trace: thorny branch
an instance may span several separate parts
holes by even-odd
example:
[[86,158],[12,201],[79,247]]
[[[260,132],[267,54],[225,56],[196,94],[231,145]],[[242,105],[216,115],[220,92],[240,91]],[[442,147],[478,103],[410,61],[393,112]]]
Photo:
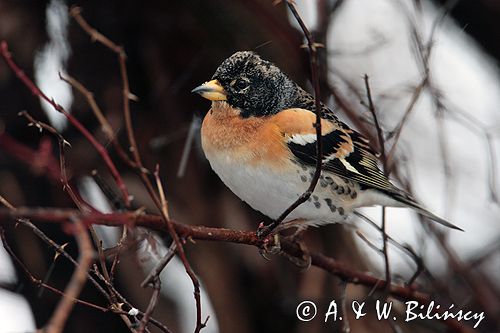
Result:
[[[72,7],[71,14],[92,39],[100,42],[118,55],[123,85],[123,105],[128,138],[133,161],[123,151],[122,158],[138,171],[160,212],[161,216],[149,215],[140,215],[128,212],[124,213],[102,214],[96,211],[61,210],[56,208],[43,210],[24,208],[8,211],[0,209],[0,224],[11,218],[31,218],[36,221],[66,223],[75,218],[85,224],[102,224],[118,226],[144,226],[163,232],[168,231],[174,239],[173,245],[177,245],[180,236],[196,239],[238,243],[261,247],[264,241],[252,232],[244,232],[224,229],[190,226],[173,222],[166,211],[166,202],[159,185],[159,199],[148,177],[150,173],[142,164],[132,126],[129,102],[133,97],[129,90],[127,73],[125,64],[126,56],[122,47],[115,44],[90,26],[82,17],[78,7]],[[417,300],[422,304],[427,304],[430,300],[430,296],[415,290],[414,286],[401,287],[391,283],[387,262],[386,281],[375,278],[367,274],[355,271],[345,264],[318,253],[309,253],[313,264],[338,277],[345,283],[361,284],[370,287],[374,290],[385,291],[394,296],[404,300],[413,299]],[[287,1],[288,6],[299,23],[308,41],[312,79],[315,93],[317,148],[317,162],[316,171],[308,190],[276,221],[276,225],[266,230],[266,236],[312,193],[320,175],[321,169],[321,141],[320,102],[316,55],[318,45],[314,41],[291,2]],[[6,42],[1,43],[1,52],[7,62],[21,80],[29,87],[34,94],[46,100],[57,110],[64,113],[73,125],[78,128],[100,154],[113,175],[117,185],[123,193],[127,190],[113,172],[114,165],[105,150],[82,125],[52,100],[48,99],[24,74],[11,59]],[[427,74],[415,91],[399,127],[392,133],[396,136],[393,146],[386,159],[384,158],[386,172],[390,172],[395,147],[404,124],[424,88],[429,85]],[[154,309],[159,288],[157,277],[162,269],[158,269],[152,272],[152,282],[155,287],[155,292],[145,313],[141,313],[142,317],[139,330],[145,329],[149,320],[167,333],[167,328],[148,317]],[[106,119],[98,116],[98,108],[89,91],[78,89],[76,82],[69,82],[86,97],[91,107],[99,120],[108,139],[115,144],[116,140],[110,126],[106,128]],[[104,277],[95,269],[89,268],[111,291],[108,292],[101,288],[101,294],[106,295],[112,306],[116,306],[112,299],[112,295],[129,305],[112,285],[109,277]],[[285,254],[302,258],[303,250],[295,243],[285,240],[281,244]],[[192,279],[195,290],[195,299],[197,303],[197,332],[205,325],[201,321],[201,309],[197,287],[197,280]],[[447,320],[446,323],[450,329],[461,332],[467,332],[468,328],[452,320]],[[178,251],[190,277],[195,277],[183,255],[182,244]],[[366,78],[368,99],[376,122],[375,110],[369,89],[368,78]],[[87,268],[85,276],[97,286]],[[124,312],[118,309],[112,310],[126,317]],[[380,147],[384,145],[378,130]],[[73,260],[78,272],[79,263]],[[42,123],[31,121],[39,127]],[[70,300],[84,304],[75,298]],[[60,172],[65,172],[63,163],[62,166]],[[128,192],[123,198],[128,201]],[[0,197],[2,203],[9,202]],[[381,232],[386,236],[383,226]],[[422,57],[426,63],[428,57]],[[58,245],[54,243],[53,246],[57,249]],[[426,53],[430,53],[430,45]],[[159,176],[155,175],[159,184]],[[135,331],[131,324],[129,328]],[[165,260],[170,260],[168,255]],[[52,133],[57,136],[58,132]]]
[[[48,102],[58,111],[63,113],[70,121],[92,144],[101,155],[112,173],[119,188],[122,190],[124,203],[129,206],[130,199],[126,188],[108,153],[101,144],[97,142],[93,135],[84,128],[78,120],[68,113],[59,105],[55,101],[51,100],[31,81],[13,61],[9,52],[6,42],[2,41],[0,51],[7,63],[25,85],[30,88],[33,94],[42,98]],[[28,119],[30,123],[42,129],[42,128],[52,133],[59,139],[60,147],[60,164],[61,180],[64,187],[78,206],[83,209],[88,208],[96,210],[86,203],[83,203],[77,194],[70,187],[67,179],[64,158],[64,146],[67,142],[55,129],[48,125],[34,119],[26,112],[19,113]],[[105,275],[103,278],[107,283],[106,284],[111,293],[109,297],[115,298],[115,291],[110,284],[110,278],[103,260],[102,253],[100,252],[100,258],[101,266]],[[96,246],[100,247],[99,241],[96,239]],[[128,318],[121,316],[127,322]]]
[[[9,219],[26,218],[38,223],[66,223],[71,218],[78,218],[87,225],[95,224],[113,226],[127,225],[144,227],[163,232],[168,232],[162,216],[154,215],[138,215],[130,212],[109,214],[93,213],[82,215],[80,211],[69,209],[45,208],[33,208],[19,207],[14,211],[0,208],[0,223],[5,224]],[[401,286],[393,284],[389,284],[385,281],[368,274],[354,270],[347,264],[329,257],[317,252],[309,252],[308,254],[311,258],[311,264],[324,270],[346,282],[370,287],[378,291],[387,291],[390,295],[402,300],[415,300],[422,304],[428,304],[431,300],[431,295],[418,291],[412,286]],[[215,241],[226,242],[255,246],[260,248],[264,245],[264,241],[258,237],[255,232],[247,231],[240,231],[222,228],[216,228],[200,226],[193,226],[171,221],[177,232],[182,238],[191,238],[195,240]],[[298,244],[287,239],[281,239],[280,244],[285,256],[300,258],[304,255],[303,250]],[[467,327],[454,320],[450,319],[445,322],[448,327],[459,332],[470,332]]]
[[[69,144],[54,128],[44,123],[34,119],[31,115],[24,111],[19,114],[23,116],[31,122],[29,124],[48,131],[57,137],[59,141],[60,159],[61,181],[63,187],[67,192],[80,210],[81,211],[96,210],[81,199],[69,184],[66,172],[64,149],[64,146]],[[98,257],[103,276],[106,280],[110,282],[112,281],[105,262],[106,259],[103,252],[102,243],[97,234],[92,226],[89,226],[89,230],[91,234],[98,251]],[[112,289],[108,284],[108,289],[110,297],[114,303],[116,297]],[[123,315],[122,319],[126,319]],[[33,228],[35,227],[28,223]]]
[[[126,300],[105,277],[100,274],[95,267],[91,267],[89,273],[87,273],[87,278],[94,286],[109,302],[109,310],[119,315],[124,321],[132,332],[135,332],[134,325],[129,319],[126,312],[122,310],[122,306],[120,303],[130,308],[134,308],[131,303]],[[67,259],[76,267],[78,266],[78,262],[63,248],[65,247],[59,245],[50,238],[35,225],[25,218],[17,218],[16,222],[26,226],[31,229],[36,236],[49,245],[59,254]],[[157,327],[163,332],[170,332],[167,327],[154,318],[150,318],[150,322]],[[103,289],[96,279],[95,276],[109,288],[110,293]],[[66,216],[66,221],[70,221],[79,218],[77,215],[71,215]],[[14,256],[16,260],[27,274],[31,276],[23,264]],[[16,213],[19,209],[14,207],[14,209],[9,208],[10,213]],[[9,253],[14,253],[6,246],[6,242],[3,243]],[[145,315],[144,313],[139,311],[138,313],[141,317]],[[101,310],[103,309],[92,305],[91,307]],[[87,305],[86,302],[80,301],[81,304]],[[13,207],[12,205],[5,205],[8,207]],[[52,288],[48,288],[55,292],[57,292]],[[33,281],[37,284],[39,282]]]
[[[49,286],[41,281],[34,278],[24,264],[20,261],[7,244],[3,227],[0,227],[0,236],[4,247],[12,256],[28,275],[32,281],[54,292],[58,293],[63,296],[48,322],[43,329],[38,332],[57,333],[62,332],[65,324],[75,303],[78,302],[96,308],[100,308],[92,304],[77,299],[85,284],[94,256],[94,252],[88,235],[84,226],[79,219],[72,217],[70,219],[74,228],[80,254],[75,270],[63,293],[55,288]],[[7,207],[8,210],[15,213],[17,210],[11,203],[2,196],[0,196],[0,202]],[[22,223],[31,224],[30,222],[19,219]]]
[[83,200],[70,184],[69,181],[66,168],[65,149],[66,146],[70,146],[69,142],[65,140],[63,136],[53,127],[43,122],[34,119],[27,111],[23,111],[18,114],[24,117],[29,121],[28,126],[35,126],[41,130],[43,129],[54,135],[58,139],[59,149],[60,177],[60,181],[64,189],[68,194],[75,204],[80,210],[94,210],[88,203]]
[[94,256],[94,252],[88,235],[80,220],[76,219],[73,222],[76,237],[80,253],[76,269],[69,283],[64,291],[62,298],[49,321],[41,331],[49,333],[58,333],[63,331],[64,325],[74,305],[74,299],[76,299],[80,293],[87,279],[87,275]]
[[2,41],[0,44],[0,53],[8,65],[20,80],[31,90],[32,94],[46,101],[57,111],[63,114],[73,126],[75,126],[92,145],[100,155],[113,176],[117,185],[121,192],[126,203],[129,204],[130,200],[128,191],[121,177],[121,176],[106,150],[84,126],[74,117],[69,113],[60,105],[43,93],[25,74],[17,65],[13,60],[11,55],[8,49],[8,45],[6,41]]
[[[9,245],[7,240],[5,236],[5,232],[3,228],[0,228],[0,236],[3,246],[7,252],[14,260],[17,264],[24,272],[31,282],[35,284],[37,287],[41,287],[46,289],[60,296],[64,296],[64,292],[45,283],[40,279],[34,276],[28,269],[24,264],[16,255]],[[111,311],[109,309],[77,298],[76,297],[73,301],[80,304],[99,310],[103,312]]]
[[201,313],[200,286],[199,282],[190,265],[185,254],[182,243],[174,228],[170,223],[170,219],[164,214],[161,201],[158,197],[148,176],[149,173],[143,165],[135,137],[132,121],[129,102],[132,95],[130,92],[128,77],[126,66],[126,55],[123,47],[117,45],[88,24],[81,14],[81,8],[75,6],[70,9],[70,14],[78,23],[82,28],[92,39],[101,43],[112,51],[117,54],[119,62],[123,88],[123,107],[126,129],[132,155],[139,172],[140,177],[147,189],[151,198],[162,215],[177,248],[178,254],[193,285],[197,316],[195,333],[199,332],[206,325],[202,322]]
[[96,101],[92,92],[90,91],[76,79],[67,74],[64,75],[60,74],[61,79],[66,82],[74,88],[84,96],[91,109],[95,115],[97,119],[101,125],[101,128],[107,139],[112,143],[114,148],[122,160],[128,165],[133,168],[137,167],[135,163],[131,160],[125,152],[122,147],[119,143],[115,134],[109,122],[102,112]]

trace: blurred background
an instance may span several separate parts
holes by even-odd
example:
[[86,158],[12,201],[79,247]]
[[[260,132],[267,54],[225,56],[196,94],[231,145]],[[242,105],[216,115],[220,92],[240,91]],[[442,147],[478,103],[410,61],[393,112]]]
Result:
[[[393,180],[413,192],[427,207],[465,229],[465,233],[429,228],[407,209],[387,209],[387,234],[414,252],[415,260],[397,246],[390,246],[389,253],[393,283],[404,284],[417,270],[416,261],[422,261],[424,269],[415,281],[418,288],[431,294],[438,302],[486,314],[477,332],[500,331],[500,202],[498,170],[500,151],[500,84],[498,66],[500,55],[500,2],[489,0],[465,1],[358,0],[296,0],[298,9],[315,38],[326,47],[320,50],[321,98],[338,112],[340,118],[369,137],[377,148],[376,132],[368,108],[363,76],[367,73],[378,117],[387,137],[387,151],[397,139]],[[95,42],[67,15],[71,5],[79,5],[87,22],[126,50],[130,89],[137,99],[131,103],[135,131],[145,166],[152,169],[158,162],[172,218],[183,223],[254,231],[261,221],[270,222],[231,193],[211,170],[201,150],[198,128],[210,104],[189,91],[208,79],[223,60],[238,50],[253,50],[273,62],[303,87],[311,91],[308,55],[303,35],[284,4],[267,0],[157,1],[0,1],[0,39],[7,41],[14,59],[41,88],[80,120],[104,144],[108,143],[84,97],[59,79],[58,72],[71,74],[91,91],[125,148],[121,77],[116,54]],[[185,246],[189,260],[202,283],[203,317],[211,315],[204,332],[338,332],[346,329],[341,322],[324,324],[324,317],[305,323],[296,319],[295,308],[302,300],[314,300],[323,314],[332,299],[341,299],[344,287],[339,279],[313,267],[303,271],[279,255],[265,261],[254,247],[201,241]],[[99,210],[110,211],[110,205],[90,176],[94,169],[110,184],[114,183],[99,156],[77,130],[27,90],[0,60],[0,194],[16,206],[45,207],[75,207],[58,178],[58,144],[52,136],[28,126],[18,112],[26,110],[37,119],[54,125],[71,144],[65,159],[72,185]],[[3,251],[0,257],[0,332],[28,332],[45,325],[61,297],[39,289]],[[384,278],[384,258],[365,241],[381,249],[381,234],[369,224],[353,216],[348,227],[335,225],[310,230],[303,236],[308,248],[348,263],[355,269]],[[54,259],[54,251],[25,227],[3,222],[8,243],[33,275],[58,288],[65,288],[74,267],[63,258]],[[163,274],[162,298],[153,316],[177,333],[194,330],[195,312],[191,283],[178,261],[171,262]],[[160,255],[144,244],[123,254],[117,270],[116,287],[140,310],[146,309],[152,291],[139,286]],[[76,304],[64,331],[69,332],[125,332],[129,330],[118,316]],[[446,330],[438,321],[388,324],[370,314],[362,320],[348,320],[352,332],[442,332]],[[107,145],[134,198],[134,208],[145,207],[149,213],[158,213],[135,172],[122,163],[111,146]],[[77,248],[73,238],[57,225],[40,225],[41,230],[76,256]],[[375,301],[379,295],[369,295],[370,289],[348,284],[346,299]],[[79,298],[106,307],[106,300],[88,283]],[[110,248],[122,232],[104,227],[98,230]],[[381,208],[370,208],[361,212],[380,225]],[[181,162],[189,132],[195,134],[184,169]],[[398,139],[395,134],[407,114]]]

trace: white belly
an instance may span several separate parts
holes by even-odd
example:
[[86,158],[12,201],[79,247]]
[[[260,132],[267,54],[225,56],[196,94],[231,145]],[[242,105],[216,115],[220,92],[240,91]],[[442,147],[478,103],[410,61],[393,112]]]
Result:
[[[274,169],[261,166],[251,166],[241,161],[232,160],[228,155],[222,152],[206,154],[213,169],[227,186],[240,198],[252,207],[273,219],[278,218],[301,194],[305,192],[310,183],[313,168],[303,169],[299,166],[292,172],[279,172]],[[308,220],[308,225],[319,225],[329,223],[342,222],[351,210],[352,199],[350,195],[339,196],[334,193],[331,186],[323,184],[323,186],[318,183],[315,191],[309,200],[301,205],[290,214],[285,220],[303,219]],[[344,181],[334,176],[336,182],[345,185]]]

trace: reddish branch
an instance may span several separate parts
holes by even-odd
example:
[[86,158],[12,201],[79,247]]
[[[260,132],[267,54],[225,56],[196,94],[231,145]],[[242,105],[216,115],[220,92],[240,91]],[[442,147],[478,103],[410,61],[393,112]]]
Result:
[[58,333],[63,331],[64,325],[75,303],[75,300],[80,293],[87,279],[87,275],[93,260],[94,253],[90,239],[86,230],[82,224],[78,219],[75,219],[73,224],[75,228],[75,233],[80,253],[77,266],[69,283],[64,291],[63,296],[53,314],[51,318],[42,331],[49,333]]
[[23,82],[25,86],[29,88],[33,95],[39,97],[47,102],[57,111],[63,114],[73,126],[75,126],[92,145],[100,155],[113,176],[118,187],[122,193],[124,200],[128,205],[130,201],[128,191],[122,179],[120,174],[116,168],[107,151],[85,127],[74,117],[69,113],[60,105],[43,93],[25,73],[18,66],[13,60],[11,54],[8,49],[8,45],[6,41],[2,41],[0,44],[0,53],[8,65],[18,78]]
[[123,107],[126,129],[130,147],[129,149],[132,155],[142,181],[155,205],[159,210],[173,240],[176,245],[179,256],[184,266],[186,272],[192,281],[196,306],[197,320],[195,329],[195,333],[199,332],[206,325],[202,322],[201,315],[200,284],[186,257],[182,244],[170,220],[163,210],[161,201],[156,193],[148,176],[149,173],[143,164],[135,136],[132,122],[129,102],[132,95],[130,92],[128,77],[126,66],[126,55],[124,49],[100,33],[86,22],[81,13],[81,8],[75,6],[70,9],[70,14],[87,34],[95,41],[99,42],[115,53],[118,57],[123,87]]
[[82,84],[77,80],[69,75],[64,75],[60,74],[60,79],[66,82],[83,95],[94,114],[101,125],[101,128],[107,139],[112,143],[114,148],[122,160],[128,165],[133,168],[137,167],[135,163],[130,159],[118,141],[116,136],[109,122],[102,112],[95,99],[92,92],[90,91]]
[[[188,263],[179,237],[206,240],[237,243],[255,246],[261,248],[264,241],[253,232],[249,232],[199,226],[190,226],[172,221],[168,216],[164,198],[159,198],[148,177],[148,171],[143,166],[132,127],[129,101],[131,97],[126,68],[126,56],[124,50],[94,29],[82,18],[79,8],[73,7],[70,13],[92,39],[98,41],[118,55],[123,86],[123,108],[130,148],[137,170],[162,216],[137,214],[129,212],[125,213],[102,214],[94,211],[85,214],[77,210],[20,208],[15,210],[0,209],[0,223],[6,223],[8,219],[27,218],[41,222],[64,223],[77,220],[88,225],[99,224],[118,226],[128,225],[148,227],[163,232],[167,231],[173,238],[187,272],[193,281],[197,312],[197,326],[195,332],[199,331],[204,325],[201,321],[201,308],[199,294],[199,283]],[[338,277],[346,283],[360,284],[389,294],[402,300],[415,300],[422,304],[428,304],[431,300],[428,294],[417,291],[412,287],[399,286],[353,269],[344,263],[335,260],[320,253],[305,253],[311,257],[312,264]],[[68,119],[87,139],[100,154],[114,178],[124,197],[124,201],[129,204],[128,192],[107,151],[84,126],[53,100],[48,98],[23,72],[12,60],[6,42],[0,44],[0,52],[7,63],[21,81],[30,89],[32,93],[48,102],[58,111],[64,114]],[[307,191],[293,204],[282,215],[267,231],[266,235],[283,220],[292,211],[308,198],[314,189],[321,173],[321,142],[320,103],[316,45],[292,3],[287,0],[287,4],[301,27],[307,40],[310,53],[310,64],[315,94],[317,149],[317,162],[315,174]],[[89,276],[87,258],[81,258],[79,263],[75,263],[77,268],[73,277],[76,280],[69,284],[64,294],[65,298],[61,302],[61,307],[68,309],[69,301],[73,303],[85,278]],[[302,259],[305,254],[299,245],[284,238],[281,242],[282,253],[288,257],[296,257]],[[452,331],[469,332],[469,328],[453,320],[444,321]],[[144,330],[156,303],[156,299],[152,299],[139,328]],[[69,310],[58,310],[53,315],[59,328],[66,318],[60,314],[69,313]],[[420,94],[420,90],[414,95],[404,119],[408,116]],[[76,232],[83,255],[83,248],[88,242],[80,238],[86,232]],[[112,285],[110,279],[106,277],[103,281],[115,295],[121,298]],[[388,162],[391,162],[394,151],[394,146],[388,155]],[[396,131],[396,143],[403,126]],[[156,298],[160,286],[156,284]],[[108,128],[108,136],[112,136],[112,131]],[[421,83],[422,89],[426,82]],[[374,106],[369,96],[370,104]],[[2,145],[3,134],[0,140]]]
[[[13,211],[4,208],[0,209],[0,224],[6,224],[10,219],[23,218],[28,218],[34,222],[55,223],[66,223],[72,219],[77,218],[89,225],[95,224],[113,226],[125,225],[146,227],[162,232],[168,231],[162,216],[145,214],[139,215],[130,212],[122,213],[104,214],[94,213],[83,215],[80,211],[71,209],[45,208],[30,208],[20,207]],[[355,270],[347,264],[317,252],[310,252],[311,263],[346,282],[365,286],[380,291],[385,291],[394,297],[404,301],[414,300],[423,305],[431,302],[431,295],[417,290],[412,286],[403,286],[392,284],[368,274]],[[264,241],[258,237],[255,232],[233,230],[222,228],[215,228],[200,226],[191,226],[184,224],[170,221],[179,236],[190,239],[236,243],[255,246],[261,248]],[[298,244],[287,239],[281,239],[280,244],[284,255],[303,259],[304,253]],[[457,332],[473,332],[470,328],[450,319],[445,321],[447,326]]]
[[[106,310],[118,314],[124,321],[129,329],[134,333],[134,324],[129,320],[128,312],[122,310],[124,306],[129,308],[135,308],[112,284],[112,283],[101,274],[94,264],[87,273],[87,278],[101,294],[108,300],[109,306]],[[20,218],[15,221],[31,229],[35,235],[61,255],[71,262],[76,268],[79,264],[64,248],[55,242],[36,226],[27,219]],[[26,273],[34,283],[46,288],[46,285],[37,283],[40,281],[35,279],[24,264],[20,261],[10,248],[6,240],[2,238],[4,248],[11,254],[14,259]],[[168,333],[170,332],[168,328],[156,319],[150,317],[148,320],[163,332]],[[2,197],[0,201],[8,207],[11,212],[18,210]],[[74,301],[93,308],[97,308],[102,311],[101,307],[95,305],[91,305],[87,302],[75,300]],[[104,290],[96,279],[104,283],[109,291]],[[47,288],[63,296],[63,292],[57,292],[55,288]],[[139,311],[138,316],[145,316],[144,312]],[[0,232],[2,230],[0,225]]]
[[16,140],[6,133],[0,133],[0,149],[4,152],[18,160],[23,162],[23,163],[31,168],[35,174],[44,174],[50,180],[54,182],[60,182],[60,172],[59,163],[55,157],[51,154],[47,156],[43,163],[40,163],[40,156],[42,149],[42,145],[43,141],[40,142],[40,149],[36,150]]

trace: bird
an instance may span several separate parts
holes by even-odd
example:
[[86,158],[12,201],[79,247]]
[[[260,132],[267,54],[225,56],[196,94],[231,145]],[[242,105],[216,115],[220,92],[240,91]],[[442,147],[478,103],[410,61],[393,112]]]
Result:
[[[202,149],[212,168],[229,189],[253,208],[275,220],[309,187],[316,169],[317,154],[316,147],[317,136],[314,124],[316,120],[314,97],[298,85],[276,66],[252,51],[238,51],[223,61],[210,80],[191,90],[211,101],[211,107],[204,118],[201,129]],[[340,120],[330,108],[321,103],[321,114],[322,166],[320,178],[311,196],[288,215],[280,226],[280,230],[293,226],[301,230],[311,226],[320,226],[332,223],[343,223],[355,209],[375,205],[412,208],[421,215],[452,229],[462,229],[432,213],[416,201],[410,194],[394,185],[381,170],[378,155],[365,137]]]

